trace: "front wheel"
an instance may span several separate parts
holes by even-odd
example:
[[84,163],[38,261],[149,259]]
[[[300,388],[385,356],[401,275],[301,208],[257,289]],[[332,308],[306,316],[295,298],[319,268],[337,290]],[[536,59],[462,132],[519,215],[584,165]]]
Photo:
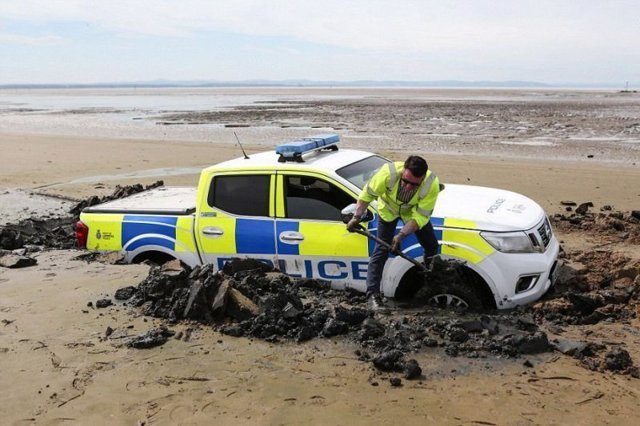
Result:
[[442,260],[437,257],[432,271],[425,274],[418,274],[420,283],[412,298],[414,304],[423,305],[429,305],[445,309],[480,311],[484,310],[487,306],[484,302],[482,290],[477,279],[463,263],[455,260]]
[[481,297],[469,283],[457,280],[451,279],[446,282],[438,282],[430,281],[427,276],[424,286],[416,293],[415,298],[416,302],[444,309],[480,311],[484,309]]

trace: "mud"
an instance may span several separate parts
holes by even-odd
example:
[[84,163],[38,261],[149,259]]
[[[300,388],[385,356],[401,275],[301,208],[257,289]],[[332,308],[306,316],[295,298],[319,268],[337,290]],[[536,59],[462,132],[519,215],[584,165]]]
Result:
[[164,185],[164,181],[160,180],[154,183],[144,186],[140,184],[128,185],[124,186],[116,185],[113,193],[102,197],[93,196],[81,201],[70,209],[70,213],[75,217],[78,217],[84,208],[110,201],[122,198],[144,191],[156,188]]
[[[575,358],[583,367],[596,371],[608,371],[638,377],[638,371],[627,351],[620,346],[587,340],[571,342],[560,338],[550,339],[549,334],[562,334],[563,327],[593,325],[602,322],[628,324],[637,317],[640,295],[640,261],[606,249],[607,241],[640,244],[640,219],[637,211],[621,212],[604,205],[597,213],[592,203],[561,202],[568,208],[578,207],[574,213],[554,215],[550,218],[554,228],[566,234],[589,232],[604,241],[602,248],[561,252],[563,263],[557,285],[543,299],[532,306],[508,312],[450,312],[428,306],[430,291],[427,285],[416,293],[410,304],[397,304],[387,314],[368,310],[362,293],[332,290],[326,281],[292,278],[271,270],[263,263],[247,260],[230,261],[220,273],[214,273],[210,265],[191,269],[174,261],[159,267],[152,267],[147,278],[140,284],[119,289],[114,296],[116,306],[122,301],[139,309],[143,314],[163,319],[172,324],[187,320],[211,326],[228,336],[256,338],[272,342],[284,340],[302,342],[317,338],[344,338],[358,345],[357,358],[372,363],[378,370],[402,373],[407,380],[421,377],[421,367],[406,354],[419,351],[437,350],[448,356],[517,358],[522,356],[556,351]],[[112,195],[102,198],[92,197],[76,205],[68,217],[26,220],[0,229],[0,245],[14,255],[25,256],[42,248],[70,248],[75,244],[72,224],[75,216],[84,207],[159,186],[162,181],[144,188],[140,185],[118,188]],[[443,264],[431,276],[431,289],[441,290],[451,284],[455,265]],[[130,347],[149,347],[166,342],[167,332],[152,331]],[[90,253],[80,257],[88,261],[99,260],[120,264],[121,258],[107,259],[103,256]],[[108,308],[113,302],[109,299],[95,301],[96,308]]]
[[[423,372],[417,361],[407,355],[418,351],[437,350],[449,356],[518,358],[522,355],[544,353],[554,350],[554,346],[529,312],[523,311],[490,314],[450,312],[424,306],[419,309],[395,309],[384,314],[367,309],[365,297],[359,293],[332,290],[326,282],[311,280],[296,280],[268,269],[265,265],[255,261],[243,260],[229,263],[223,272],[214,273],[211,266],[197,267],[192,270],[174,261],[151,269],[149,275],[134,289],[128,287],[119,289],[117,299],[129,298],[127,304],[139,308],[143,314],[164,319],[173,324],[186,320],[195,320],[230,336],[262,339],[270,342],[287,341],[301,342],[317,338],[345,338],[361,348],[355,352],[359,359],[370,362],[380,371],[400,373],[408,380],[420,378]],[[230,296],[235,290],[247,299],[244,305],[238,303],[238,299]]]
[[129,347],[137,349],[146,349],[161,345],[167,341],[169,337],[174,336],[174,332],[165,327],[159,327],[161,328],[152,329],[135,337],[128,341],[126,345]]
[[628,212],[614,211],[612,207],[608,205],[601,207],[599,212],[593,212],[589,210],[589,206],[593,208],[593,203],[586,202],[580,204],[573,214],[555,214],[550,217],[551,222],[555,229],[564,232],[588,232],[599,236],[608,238],[610,242],[626,242],[630,244],[640,244],[640,211],[633,210]]
[[[305,279],[293,279],[253,260],[235,260],[227,264],[221,272],[215,274],[210,266],[189,268],[174,261],[161,267],[153,267],[145,280],[137,286],[119,289],[116,298],[140,309],[143,314],[165,319],[171,324],[186,320],[195,320],[230,336],[262,339],[270,342],[287,341],[302,342],[318,338],[341,338],[349,340],[359,347],[356,354],[360,360],[370,362],[379,370],[403,374],[405,379],[421,378],[421,367],[408,354],[420,351],[437,351],[452,357],[517,359],[523,356],[548,353],[554,351],[573,357],[584,367],[596,371],[606,371],[638,377],[638,371],[627,351],[620,347],[587,340],[571,341],[560,338],[549,339],[549,333],[562,334],[563,327],[592,325],[602,321],[627,323],[636,317],[640,295],[640,261],[605,250],[584,250],[561,254],[564,261],[557,285],[540,301],[532,306],[507,312],[452,312],[425,305],[427,298],[415,297],[409,305],[397,304],[386,313],[367,309],[365,297],[361,293],[331,290],[328,282]],[[632,214],[605,209],[605,213],[574,213],[569,216],[557,215],[552,218],[553,223],[567,232],[589,229],[603,236],[636,241],[640,221]],[[432,282],[444,288],[451,279],[451,269],[441,265],[442,271]],[[620,220],[625,230],[621,237],[617,224]],[[418,290],[417,295],[430,293]]]
[[37,251],[41,248],[68,249],[76,247],[74,226],[84,208],[105,202],[129,196],[139,192],[155,188],[163,185],[163,181],[158,181],[152,184],[145,186],[138,184],[127,186],[117,186],[112,194],[101,197],[93,196],[81,201],[71,208],[67,214],[43,219],[35,218],[24,219],[16,223],[10,223],[0,227],[0,249],[8,250],[27,249],[22,254]]

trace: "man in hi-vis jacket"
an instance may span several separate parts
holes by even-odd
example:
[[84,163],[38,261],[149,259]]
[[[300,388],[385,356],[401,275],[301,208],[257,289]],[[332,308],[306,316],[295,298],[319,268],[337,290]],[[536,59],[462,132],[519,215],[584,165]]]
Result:
[[[368,206],[373,200],[377,200],[378,219],[377,234],[379,238],[391,244],[392,252],[401,249],[402,240],[409,234],[414,233],[424,250],[424,262],[429,267],[438,250],[438,242],[430,220],[440,189],[439,179],[428,167],[427,162],[420,156],[409,156],[405,162],[393,162],[382,166],[370,180],[359,195],[354,216],[347,225],[348,230],[353,230],[360,222]],[[377,243],[369,262],[367,273],[367,293],[369,308],[376,309],[382,307],[383,301],[380,292],[380,284],[384,267],[389,255],[389,250]],[[399,218],[405,224],[398,233],[394,235]]]

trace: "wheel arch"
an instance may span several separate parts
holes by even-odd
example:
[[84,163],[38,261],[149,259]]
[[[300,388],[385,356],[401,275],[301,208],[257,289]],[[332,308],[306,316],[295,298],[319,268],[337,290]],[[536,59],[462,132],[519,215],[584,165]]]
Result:
[[[489,310],[493,310],[497,308],[496,297],[495,293],[482,275],[473,268],[467,263],[461,267],[460,272],[462,273],[465,284],[469,284],[481,299],[483,306]],[[421,271],[415,266],[409,266],[405,271],[400,278],[393,293],[393,298],[404,299],[412,298],[421,287],[414,284],[417,282],[422,284]]]

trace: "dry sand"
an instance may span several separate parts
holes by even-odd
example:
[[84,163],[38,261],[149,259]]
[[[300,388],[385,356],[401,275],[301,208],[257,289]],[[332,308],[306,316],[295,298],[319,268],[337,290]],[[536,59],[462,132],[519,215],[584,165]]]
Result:
[[[117,288],[139,283],[148,271],[143,265],[122,266],[73,260],[76,251],[52,251],[37,253],[38,265],[18,270],[0,269],[0,417],[3,424],[203,424],[215,422],[226,424],[378,424],[634,424],[640,392],[640,380],[613,374],[587,371],[570,357],[550,355],[527,357],[535,367],[523,367],[524,358],[514,361],[441,357],[427,351],[415,355],[425,371],[425,378],[392,389],[388,374],[375,371],[370,364],[358,361],[350,344],[340,340],[318,339],[301,345],[275,344],[223,336],[204,327],[196,330],[189,341],[173,340],[156,349],[136,350],[121,345],[125,338],[152,328],[157,321],[135,315],[129,308],[94,309],[86,304],[112,295]],[[170,185],[196,185],[198,176],[188,170],[238,156],[239,148],[220,140],[212,144],[185,140],[151,140],[34,134],[17,130],[0,134],[0,190],[17,188],[76,199],[109,192],[115,184],[150,183],[162,177]],[[623,211],[640,208],[640,167],[631,163],[616,165],[599,158],[572,162],[530,160],[465,154],[445,155],[418,149],[443,181],[498,187],[522,192],[537,201],[551,213],[563,211],[560,200],[593,201],[596,210],[606,204]],[[567,335],[579,338],[586,334],[622,344],[639,365],[638,319],[628,325],[603,323],[587,328],[569,328]],[[559,235],[567,250],[599,246],[604,243],[589,234]],[[637,247],[620,243],[608,244],[607,249],[640,258]],[[172,175],[169,170],[124,177],[120,175],[164,168],[181,168],[185,174]],[[399,159],[407,153],[386,145],[378,151]],[[278,141],[282,133],[268,133],[267,140]],[[260,144],[248,144],[247,152],[265,148]],[[115,330],[108,340],[104,337],[108,326]],[[175,326],[176,331],[188,328],[188,323]]]

